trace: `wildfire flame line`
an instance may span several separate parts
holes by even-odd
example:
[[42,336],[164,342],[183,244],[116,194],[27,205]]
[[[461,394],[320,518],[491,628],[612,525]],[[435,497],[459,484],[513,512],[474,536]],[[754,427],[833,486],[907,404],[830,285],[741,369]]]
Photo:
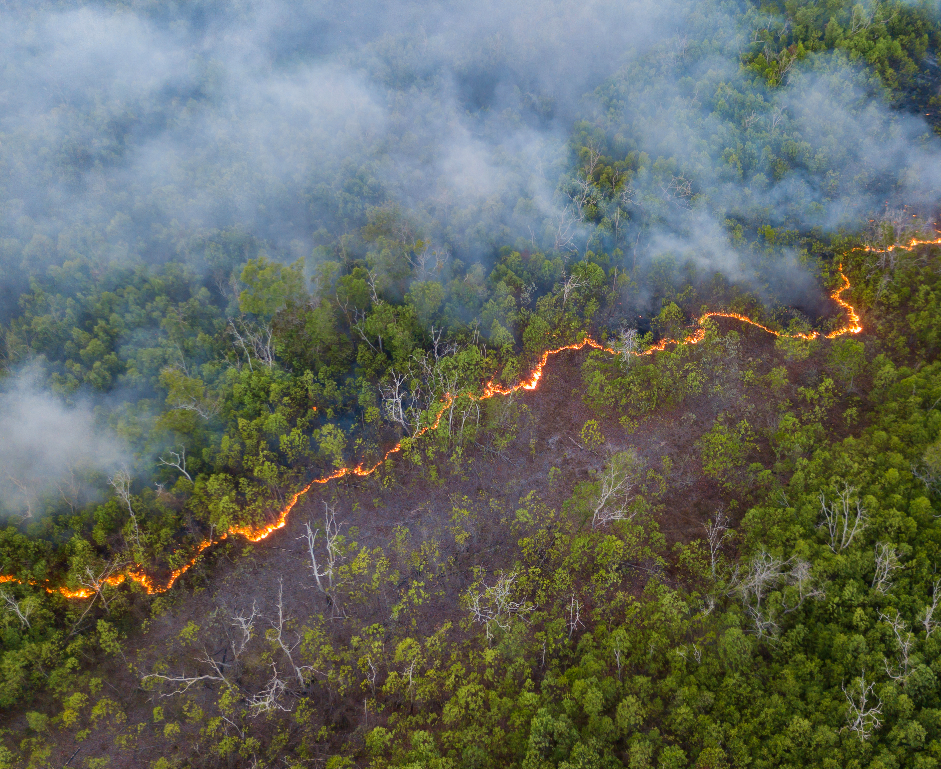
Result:
[[861,250],[872,253],[876,253],[893,252],[897,250],[911,250],[915,247],[929,245],[941,245],[941,237],[934,240],[924,240],[913,238],[906,243],[897,243],[890,246],[883,247],[865,246],[856,250]]
[[[439,403],[434,421],[419,430],[409,438],[401,440],[383,454],[382,458],[370,465],[360,464],[340,468],[325,476],[313,480],[292,495],[273,522],[263,527],[233,526],[218,536],[208,538],[199,544],[191,558],[184,564],[171,572],[169,579],[158,584],[139,564],[122,573],[107,577],[92,585],[76,589],[44,586],[46,592],[59,594],[67,598],[84,599],[92,597],[106,585],[115,586],[129,579],[142,586],[148,594],[158,594],[169,590],[181,576],[191,568],[205,550],[233,535],[241,536],[251,542],[261,541],[285,526],[289,515],[300,499],[314,486],[349,476],[365,477],[373,473],[391,456],[401,451],[407,441],[411,442],[428,432],[437,429],[443,416],[458,397],[466,397],[476,401],[483,401],[497,396],[506,396],[521,390],[531,391],[537,388],[550,358],[564,351],[577,351],[588,347],[614,355],[622,354],[588,337],[582,341],[545,351],[529,377],[510,387],[501,386],[492,380],[483,386],[480,396],[467,391],[456,396],[447,392]],[[681,340],[665,339],[645,350],[629,354],[639,357],[665,350],[669,345],[698,344],[705,338],[704,321],[713,318],[732,319],[758,328],[774,336],[810,340],[823,337],[819,332],[789,334],[774,330],[739,313],[712,311],[699,316],[697,330]],[[829,339],[862,331],[860,318],[854,307],[841,297],[843,293],[852,286],[840,266],[839,272],[844,284],[831,293],[831,299],[846,311],[848,321],[840,328],[824,336]],[[0,583],[10,582],[21,583],[16,577],[0,574]],[[923,241],[911,241],[919,245]]]

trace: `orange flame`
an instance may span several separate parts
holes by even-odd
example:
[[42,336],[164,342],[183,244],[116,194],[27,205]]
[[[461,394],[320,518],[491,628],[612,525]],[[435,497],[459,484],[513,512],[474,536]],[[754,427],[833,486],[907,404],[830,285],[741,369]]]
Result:
[[[107,584],[115,586],[128,579],[142,586],[148,594],[158,594],[166,591],[195,564],[205,550],[232,535],[241,536],[251,542],[258,542],[286,526],[289,515],[300,499],[316,484],[320,485],[348,476],[364,477],[373,473],[391,456],[402,451],[404,438],[385,452],[381,459],[370,465],[359,464],[340,468],[325,476],[311,481],[291,496],[274,521],[262,527],[234,526],[216,537],[210,537],[200,543],[190,559],[172,572],[168,580],[159,584],[138,565],[124,573],[105,578],[97,587]],[[614,355],[622,354],[587,337],[582,341],[545,351],[529,377],[510,387],[503,386],[491,380],[484,386],[479,396],[469,392],[461,394],[475,401],[482,401],[498,396],[505,396],[523,390],[531,391],[537,388],[550,358],[564,351],[576,351],[589,347]],[[777,337],[798,338],[808,340],[821,338],[819,331],[806,334],[788,334],[774,330],[738,313],[713,311],[703,314],[698,320],[699,329],[681,340],[664,339],[644,351],[629,353],[639,357],[665,350],[669,345],[698,344],[705,338],[704,321],[710,318],[732,319],[758,328]],[[841,296],[851,285],[840,266],[840,273],[844,285],[831,293],[831,298],[847,312],[847,324],[825,336],[830,339],[847,334],[855,334],[862,331],[860,317],[854,308]],[[458,396],[447,392],[441,400],[434,421],[417,431],[409,440],[413,440],[438,427],[443,416]],[[97,591],[87,587],[76,589],[46,587],[47,592],[60,594],[67,598],[91,598]],[[12,576],[0,575],[0,582],[21,582]]]
[[856,250],[863,250],[872,253],[892,252],[898,250],[910,250],[916,247],[926,245],[941,245],[941,238],[933,240],[924,240],[913,238],[908,243],[899,243],[884,247],[865,246]]

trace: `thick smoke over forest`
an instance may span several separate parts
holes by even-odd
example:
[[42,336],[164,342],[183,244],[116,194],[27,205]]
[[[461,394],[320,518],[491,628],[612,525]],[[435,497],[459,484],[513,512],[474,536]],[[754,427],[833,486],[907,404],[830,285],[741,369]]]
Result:
[[[201,18],[187,27],[167,26],[143,13],[96,8],[5,16],[3,33],[8,87],[3,121],[5,174],[12,203],[5,214],[11,225],[25,215],[49,237],[64,228],[89,227],[118,255],[126,251],[146,260],[138,245],[152,239],[154,227],[180,226],[190,237],[207,228],[244,227],[284,249],[299,239],[305,251],[318,224],[341,226],[347,212],[315,197],[320,186],[336,184],[366,165],[405,206],[439,200],[446,206],[474,207],[498,193],[547,197],[563,140],[561,129],[570,120],[584,90],[594,87],[626,53],[659,36],[667,8],[661,4],[635,7],[631,26],[613,25],[615,7],[563,5],[547,18],[540,7],[417,8],[394,13],[363,5],[336,19],[330,9],[298,19],[293,5],[260,4],[235,17]],[[547,170],[533,175],[535,154]]]
[[[501,246],[563,255],[565,261],[597,252],[639,276],[639,311],[658,299],[643,279],[644,267],[664,256],[754,288],[768,302],[818,307],[823,297],[793,249],[783,244],[770,262],[746,253],[730,234],[730,223],[832,232],[907,203],[918,211],[930,204],[941,174],[941,153],[920,116],[894,113],[872,75],[840,54],[819,53],[796,63],[776,90],[738,66],[766,19],[730,6],[709,10],[681,2],[566,3],[328,4],[257,3],[200,7],[199,13],[146,5],[15,6],[0,19],[0,65],[4,74],[0,123],[1,317],[14,317],[32,278],[71,291],[67,265],[161,265],[173,260],[214,275],[217,286],[232,282],[211,243],[235,232],[248,244],[239,260],[261,253],[284,263],[305,259],[308,277],[326,259],[367,260],[390,297],[400,299],[413,282],[457,274],[447,261],[491,267]],[[403,277],[361,233],[391,217],[402,242],[422,243],[435,257]],[[626,155],[620,178],[595,179],[597,159]],[[794,161],[777,168],[775,153]],[[28,360],[11,348],[12,361]]]
[[[697,249],[704,215],[721,225],[728,214],[834,229],[890,204],[923,204],[939,169],[938,148],[920,143],[927,127],[913,116],[900,120],[877,101],[859,69],[827,54],[796,65],[789,85],[772,96],[737,72],[737,62],[753,31],[750,21],[675,3],[553,3],[378,6],[358,2],[338,10],[319,3],[301,11],[292,4],[263,3],[169,20],[148,6],[25,9],[5,14],[1,29],[5,84],[0,163],[4,185],[4,268],[18,274],[93,252],[97,258],[160,261],[193,251],[193,241],[226,227],[247,230],[287,259],[309,256],[314,246],[333,242],[364,219],[363,205],[396,205],[429,237],[466,260],[488,260],[495,247],[524,239],[546,250],[561,226],[578,235],[567,247],[583,251],[595,230],[578,221],[563,179],[574,171],[567,142],[575,119],[594,113],[600,125],[626,123],[632,128],[632,150],[681,159],[674,172],[691,184],[691,199],[676,207],[662,178],[635,179],[634,221],[643,221],[642,253],[654,257],[662,244],[687,241],[697,260],[716,269],[730,270],[729,243]],[[730,176],[728,158],[716,157],[708,145],[732,133],[742,140],[806,142],[814,163],[777,178],[755,158],[747,175]],[[725,81],[746,90],[745,116],[715,111],[713,88]],[[833,173],[852,181],[834,185]]]
[[126,448],[118,437],[97,425],[90,403],[82,402],[70,406],[46,390],[37,371],[27,369],[14,378],[6,380],[0,396],[0,477],[0,515],[28,519],[41,514],[44,509],[43,503],[52,497],[62,500],[73,509],[82,507],[96,498],[103,479],[128,463],[129,457]]

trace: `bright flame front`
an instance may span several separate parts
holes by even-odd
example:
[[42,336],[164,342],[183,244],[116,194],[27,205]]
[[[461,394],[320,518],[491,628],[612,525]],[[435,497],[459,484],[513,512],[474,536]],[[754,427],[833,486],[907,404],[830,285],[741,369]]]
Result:
[[[169,579],[159,584],[144,572],[140,564],[130,568],[127,572],[104,579],[98,584],[73,590],[63,587],[45,587],[47,592],[60,594],[67,598],[85,599],[93,597],[105,584],[114,586],[128,579],[140,584],[148,594],[160,594],[171,588],[179,578],[191,568],[206,549],[232,535],[241,536],[251,542],[261,541],[285,526],[289,515],[300,499],[316,484],[322,484],[351,475],[362,477],[372,474],[391,456],[402,450],[401,440],[387,451],[380,460],[369,466],[362,464],[340,468],[323,477],[313,480],[292,495],[273,522],[261,527],[235,526],[215,537],[208,538],[199,544],[191,558],[183,565],[172,571]],[[497,396],[505,396],[523,390],[531,391],[537,389],[550,358],[564,351],[576,351],[589,347],[614,355],[622,354],[588,337],[582,341],[544,352],[529,377],[510,387],[505,387],[492,381],[485,384],[479,396],[469,392],[463,394],[474,401],[484,401]],[[704,321],[710,318],[732,319],[758,328],[777,337],[799,338],[808,340],[821,338],[819,331],[806,334],[788,334],[771,329],[741,314],[714,311],[703,314],[698,320],[699,329],[681,340],[665,339],[644,351],[629,353],[639,357],[665,350],[669,345],[698,344],[705,338]],[[831,298],[847,312],[847,323],[843,326],[825,336],[830,339],[847,334],[857,334],[863,330],[858,313],[841,295],[852,286],[840,267],[843,285],[831,294]],[[433,422],[417,432],[411,439],[417,438],[438,427],[443,416],[457,396],[447,393],[441,401]],[[898,247],[910,248],[916,245],[941,244],[940,238],[938,241],[913,241],[907,245]],[[14,577],[0,574],[0,582],[20,582]]]

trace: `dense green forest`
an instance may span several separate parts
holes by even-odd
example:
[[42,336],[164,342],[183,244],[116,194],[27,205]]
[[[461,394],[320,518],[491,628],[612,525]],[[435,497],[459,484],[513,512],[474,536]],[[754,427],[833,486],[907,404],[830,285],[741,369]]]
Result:
[[[458,3],[337,4],[197,0],[8,1],[0,9],[0,767],[623,767],[938,767],[941,758],[941,311],[941,7],[937,1],[863,0]],[[544,353],[591,339],[598,344],[550,355],[535,387],[496,396],[532,376]]]

